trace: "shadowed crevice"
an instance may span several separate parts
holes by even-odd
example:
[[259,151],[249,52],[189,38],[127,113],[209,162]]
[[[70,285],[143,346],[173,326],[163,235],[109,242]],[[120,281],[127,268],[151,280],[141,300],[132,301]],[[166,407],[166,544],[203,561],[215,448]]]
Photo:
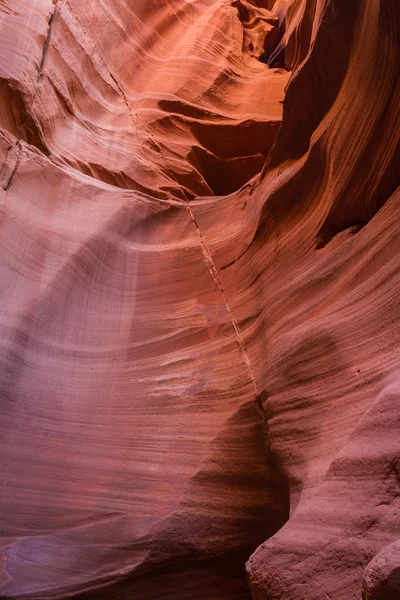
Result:
[[27,102],[21,90],[5,79],[0,79],[0,126],[11,133],[18,139],[24,141],[28,144],[34,146],[44,154],[49,155],[48,150],[43,140],[42,134],[35,120],[29,111]]

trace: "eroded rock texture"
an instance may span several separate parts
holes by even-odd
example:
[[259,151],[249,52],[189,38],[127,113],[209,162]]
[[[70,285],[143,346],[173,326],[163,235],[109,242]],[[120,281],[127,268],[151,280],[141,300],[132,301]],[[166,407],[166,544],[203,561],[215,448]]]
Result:
[[395,0],[161,0],[0,0],[0,115],[1,191],[0,254],[1,524],[0,597],[18,599],[229,600],[339,600],[388,600],[396,597],[398,549],[400,535],[399,470],[400,330],[399,259],[400,4]]

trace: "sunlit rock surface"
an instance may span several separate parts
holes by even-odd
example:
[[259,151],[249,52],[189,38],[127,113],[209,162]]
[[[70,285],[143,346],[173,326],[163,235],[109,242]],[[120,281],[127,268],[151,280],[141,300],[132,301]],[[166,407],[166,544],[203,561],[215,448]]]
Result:
[[178,0],[0,0],[0,340],[0,465],[0,599],[239,600],[383,600],[397,599],[400,524],[400,323],[399,143],[400,121],[400,5],[397,0]]

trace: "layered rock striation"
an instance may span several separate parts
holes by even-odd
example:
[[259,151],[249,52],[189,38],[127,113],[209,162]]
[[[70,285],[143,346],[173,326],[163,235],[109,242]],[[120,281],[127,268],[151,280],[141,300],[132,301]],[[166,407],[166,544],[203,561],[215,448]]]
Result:
[[400,383],[399,268],[400,7],[397,0],[237,0],[86,0],[0,0],[0,271],[1,391],[0,597],[5,599],[238,600],[393,600],[400,595],[398,576],[400,449],[399,406]]

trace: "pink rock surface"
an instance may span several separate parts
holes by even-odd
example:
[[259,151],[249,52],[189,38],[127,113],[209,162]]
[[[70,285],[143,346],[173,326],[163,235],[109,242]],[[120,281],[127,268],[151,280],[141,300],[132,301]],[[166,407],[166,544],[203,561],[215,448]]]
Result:
[[394,588],[400,534],[399,469],[400,326],[399,259],[400,6],[396,0],[277,0],[179,0],[0,0],[0,340],[1,444],[0,529],[0,598],[24,599],[245,600],[360,600],[386,600],[387,581]]
[[364,574],[363,587],[363,600],[377,599],[380,600],[397,600],[400,587],[400,542],[398,540],[386,547],[377,554],[367,566]]

